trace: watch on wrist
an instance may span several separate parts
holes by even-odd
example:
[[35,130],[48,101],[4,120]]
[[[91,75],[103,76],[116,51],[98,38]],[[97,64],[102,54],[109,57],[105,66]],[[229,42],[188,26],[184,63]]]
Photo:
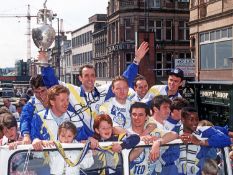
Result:
[[139,63],[135,58],[133,61],[134,64],[139,65]]

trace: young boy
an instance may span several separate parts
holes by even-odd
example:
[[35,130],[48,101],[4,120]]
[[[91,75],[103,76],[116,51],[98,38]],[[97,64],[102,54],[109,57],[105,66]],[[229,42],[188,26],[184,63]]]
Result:
[[[68,163],[64,159],[59,152],[55,151],[51,152],[49,152],[49,156],[50,160],[49,164],[50,166],[50,174],[53,175],[64,175],[62,174],[69,175],[79,175],[80,173],[80,168],[85,169],[90,167],[94,162],[91,151],[87,153],[84,158],[79,165],[72,166]],[[75,137],[77,132],[76,127],[73,123],[69,121],[65,121],[59,126],[58,133],[58,138],[61,143],[74,143],[75,141]],[[80,156],[80,151],[65,151],[65,154],[68,160],[75,164],[76,162]]]
[[[96,140],[103,142],[110,141],[108,142],[115,141],[122,141],[122,143],[113,143],[110,150],[104,152],[98,151],[95,156],[95,162],[101,161],[100,162],[104,163],[99,166],[103,167],[105,163],[105,167],[109,167],[102,171],[102,173],[116,175],[121,174],[123,173],[121,168],[117,169],[117,165],[119,165],[121,161],[116,153],[120,153],[123,149],[130,149],[134,147],[139,143],[140,139],[139,135],[133,134],[126,137],[124,136],[126,135],[113,135],[113,122],[110,116],[106,114],[101,114],[96,116],[93,127],[95,132],[94,137]],[[98,146],[98,145],[99,144],[95,145]],[[112,151],[113,153],[110,152]]]
[[18,127],[16,119],[11,113],[4,113],[0,115],[2,128],[3,128],[3,132],[4,136],[3,137],[0,141],[0,145],[8,145],[9,147],[9,149],[14,149],[18,146],[16,145],[22,144],[22,138],[19,132],[18,131]]

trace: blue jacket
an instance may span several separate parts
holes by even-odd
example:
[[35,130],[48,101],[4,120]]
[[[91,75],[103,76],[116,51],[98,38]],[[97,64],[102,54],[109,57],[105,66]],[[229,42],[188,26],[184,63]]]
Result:
[[[50,67],[46,67],[42,69],[42,75],[45,85],[50,87],[54,85],[59,83],[69,88],[70,92],[70,99],[69,111],[73,112],[79,116],[81,121],[82,121],[85,128],[80,128],[80,130],[84,133],[86,132],[87,137],[92,135],[93,133],[93,128],[94,116],[98,114],[99,112],[99,106],[103,104],[106,100],[113,96],[112,89],[111,91],[111,86],[107,85],[99,86],[100,87],[95,87],[93,91],[89,93],[92,98],[87,97],[87,96],[82,86],[80,87],[75,86],[70,84],[67,84],[63,82],[59,82],[56,76],[55,75],[54,70]],[[123,74],[128,80],[129,84],[133,84],[132,83],[136,76],[138,71],[138,65],[132,63]]]
[[26,104],[23,108],[22,111],[21,115],[20,116],[20,129],[22,136],[25,134],[30,134],[31,132],[31,121],[33,117],[34,114],[44,109],[44,107],[41,102],[37,99],[36,98],[34,95]]

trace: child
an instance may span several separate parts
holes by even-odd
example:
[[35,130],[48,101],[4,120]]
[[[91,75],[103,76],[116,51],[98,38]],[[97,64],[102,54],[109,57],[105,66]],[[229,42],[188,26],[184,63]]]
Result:
[[[50,151],[49,153],[50,163],[49,161],[50,167],[50,174],[53,175],[63,175],[63,173],[66,175],[79,175],[80,173],[80,168],[81,168],[85,169],[90,167],[94,162],[91,152],[88,152],[80,164],[72,167],[67,163],[58,151]],[[74,143],[75,141],[76,131],[76,127],[73,123],[69,121],[65,121],[59,126],[58,131],[58,138],[61,143]],[[75,163],[80,156],[80,151],[65,151],[66,157],[73,163]],[[52,141],[48,141],[46,142],[50,142]]]
[[[115,153],[119,153],[124,149],[130,149],[134,147],[139,143],[140,139],[139,135],[133,134],[128,136],[123,139],[122,135],[113,135],[113,124],[112,120],[110,116],[106,114],[100,114],[95,117],[93,128],[94,128],[95,133],[93,137],[97,140],[103,142],[110,141],[122,141],[122,143],[113,143],[111,147],[111,150],[107,151],[104,152],[104,156],[103,156],[105,160],[100,160],[101,155],[103,152],[99,151],[98,152],[96,156],[95,154],[95,159],[99,159],[94,161],[101,161],[105,162],[107,168],[105,170],[105,174],[122,174],[121,170],[120,169],[116,169],[116,167],[119,162],[116,162],[116,160],[119,160],[114,152]],[[113,154],[110,154],[112,150]],[[104,167],[103,164],[102,167]],[[108,160],[110,159],[111,161]]]
[[13,149],[17,148],[17,144],[18,145],[22,144],[22,138],[19,132],[18,131],[18,127],[16,119],[11,113],[4,113],[0,115],[2,128],[3,128],[3,132],[4,136],[3,137],[0,141],[0,145],[8,145],[10,150]]
[[[231,140],[230,138],[232,134],[232,132],[228,131],[228,129],[224,127],[216,126],[213,125],[210,121],[206,120],[201,120],[203,121],[199,121],[196,131],[192,134],[197,138],[200,140],[205,140],[208,138],[208,143],[215,147],[221,147],[228,146],[231,144]],[[221,140],[219,139],[215,139],[217,138],[221,138]],[[217,142],[215,141],[218,140]]]
[[[1,122],[1,128],[2,126],[4,136],[3,137],[0,141],[0,145],[8,145],[8,147],[10,150],[15,149],[18,147],[16,146],[22,144],[22,138],[20,134],[17,129],[18,129],[16,118],[10,113],[6,112],[8,113],[4,113],[0,114]],[[22,170],[20,170],[23,166],[25,161],[26,155],[27,154],[22,153],[20,154],[15,154],[11,160],[11,166],[10,164],[11,169],[11,171],[10,169],[11,174],[20,172]]]
[[217,175],[219,171],[218,166],[215,160],[211,159],[206,159],[204,165],[204,166],[201,173],[203,175]]

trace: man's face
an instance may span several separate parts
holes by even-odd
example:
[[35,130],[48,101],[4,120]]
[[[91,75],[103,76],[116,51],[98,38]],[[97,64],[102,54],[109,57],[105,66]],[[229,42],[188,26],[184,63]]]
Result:
[[17,127],[12,127],[8,129],[7,127],[4,127],[3,130],[4,135],[10,140],[12,140],[16,141],[17,139]]
[[42,103],[47,102],[47,88],[45,87],[38,87],[40,88],[33,89],[33,91],[37,99],[42,102]]
[[8,108],[9,108],[10,104],[10,101],[8,99],[4,99],[3,102],[4,106]]
[[58,117],[64,113],[66,112],[69,104],[69,97],[67,93],[61,93],[57,96],[55,96],[55,100],[50,100],[50,103],[52,107],[51,108],[54,113],[58,115],[59,115]]
[[178,89],[182,84],[182,79],[179,77],[174,76],[176,75],[169,75],[168,80],[168,87],[169,91],[173,92],[171,93],[175,93],[179,90]]
[[117,100],[124,101],[127,99],[128,95],[129,88],[127,83],[125,81],[121,80],[117,81],[116,81],[113,86],[112,89],[113,93],[114,93]]
[[74,139],[75,136],[74,136],[73,132],[69,129],[62,128],[60,133],[59,136],[59,141],[62,143],[72,143]]
[[154,111],[158,117],[159,117],[163,120],[166,120],[170,114],[170,104],[168,103],[162,103],[159,109],[158,109],[155,107],[153,107],[157,109],[154,109]]
[[134,88],[134,89],[140,98],[143,98],[146,94],[148,90],[148,84],[146,80],[138,80],[135,85]]
[[173,119],[177,121],[180,121],[181,119],[181,109],[174,109],[171,113],[172,120]]
[[190,115],[185,118],[182,117],[182,122],[184,127],[184,131],[188,132],[187,131],[192,133],[193,132],[195,131],[197,127],[199,122],[199,118],[197,113],[192,113],[194,112],[190,113]]
[[145,122],[146,124],[147,116],[147,115],[144,108],[133,108],[131,114],[131,121],[132,127],[144,128]]
[[99,125],[99,128],[94,130],[99,134],[101,138],[105,140],[110,138],[112,134],[113,127],[106,121],[101,121]]
[[80,81],[81,81],[85,91],[89,92],[93,90],[94,88],[94,84],[96,79],[95,70],[92,68],[85,68],[87,67],[83,68],[82,72],[82,76],[79,76]]

